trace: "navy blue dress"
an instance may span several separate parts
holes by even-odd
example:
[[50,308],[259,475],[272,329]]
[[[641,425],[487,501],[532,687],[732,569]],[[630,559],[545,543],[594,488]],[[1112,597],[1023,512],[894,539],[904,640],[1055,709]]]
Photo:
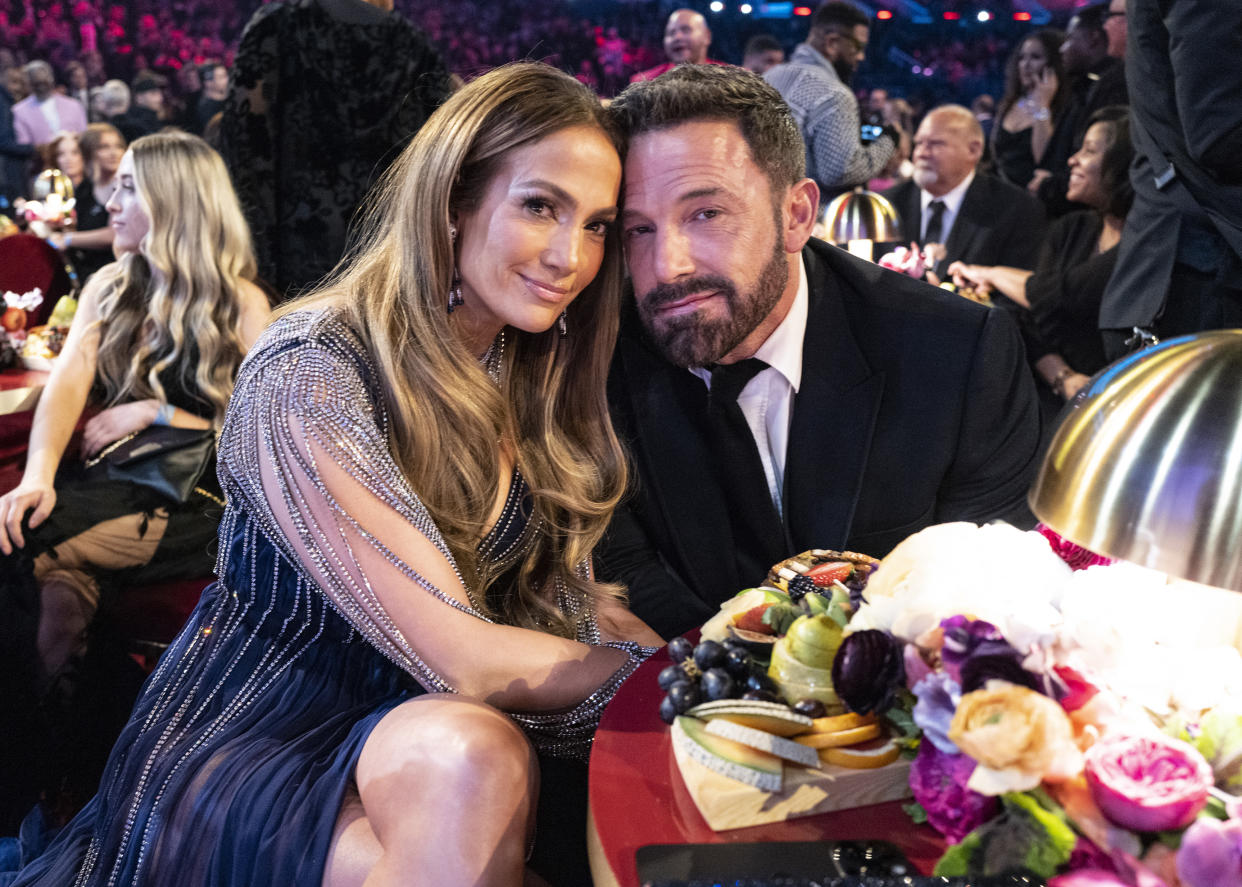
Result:
[[[110,759],[99,792],[44,853],[18,875],[17,885],[122,884],[312,885],[320,883],[338,811],[363,745],[379,719],[401,702],[427,690],[453,692],[388,616],[371,582],[406,577],[415,603],[433,616],[447,606],[486,619],[472,604],[432,585],[385,543],[393,521],[406,521],[453,564],[435,525],[392,461],[373,371],[356,336],[330,312],[301,312],[274,323],[243,364],[220,443],[220,481],[229,501],[220,530],[219,581],[206,591],[188,623],[149,678]],[[542,754],[580,757],[586,754],[601,708],[646,652],[629,648],[631,661],[577,708],[556,715],[510,713]],[[527,489],[516,472],[503,515],[479,550],[497,571],[518,562],[538,522],[527,519]],[[599,642],[590,609],[558,597],[562,609],[579,616],[579,640]],[[336,496],[362,489],[385,507],[379,510],[342,508]]]

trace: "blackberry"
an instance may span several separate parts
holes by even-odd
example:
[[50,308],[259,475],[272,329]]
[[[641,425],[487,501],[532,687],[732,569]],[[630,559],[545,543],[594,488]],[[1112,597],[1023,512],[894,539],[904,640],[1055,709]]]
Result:
[[787,593],[792,602],[797,603],[807,594],[817,592],[817,586],[811,578],[805,575],[799,575],[790,580],[787,585]]

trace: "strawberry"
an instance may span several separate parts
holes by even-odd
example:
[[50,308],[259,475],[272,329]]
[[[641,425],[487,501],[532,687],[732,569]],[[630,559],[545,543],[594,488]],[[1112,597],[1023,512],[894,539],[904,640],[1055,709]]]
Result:
[[811,567],[804,575],[812,580],[816,586],[822,588],[831,586],[838,581],[844,581],[852,574],[854,567],[853,563],[842,561],[831,561]]

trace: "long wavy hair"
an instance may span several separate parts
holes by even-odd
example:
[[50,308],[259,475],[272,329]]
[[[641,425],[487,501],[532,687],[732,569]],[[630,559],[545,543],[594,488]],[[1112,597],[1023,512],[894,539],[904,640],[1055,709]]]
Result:
[[222,422],[244,349],[238,334],[241,281],[254,281],[256,269],[249,231],[221,157],[197,136],[171,131],[142,137],[131,144],[136,194],[151,224],[138,249],[97,273],[105,276],[101,298],[101,335],[96,366],[106,405],[154,397],[167,403],[167,394],[159,376],[171,371],[186,391],[193,392],[213,408],[216,426]]
[[1050,107],[1050,115],[1054,125],[1060,121],[1061,115],[1069,96],[1069,84],[1060,53],[1060,47],[1065,38],[1064,31],[1052,28],[1043,28],[1025,36],[1012,51],[1006,62],[1004,91],[995,116],[995,124],[993,128],[993,142],[1005,116],[1023,94],[1018,62],[1022,48],[1029,40],[1039,43],[1044,52],[1047,65],[1051,66],[1058,80],[1058,87]]
[[[319,290],[282,307],[281,314],[310,307],[337,306],[361,337],[377,369],[390,422],[390,447],[398,466],[435,519],[465,578],[474,607],[505,623],[573,637],[586,607],[567,614],[558,607],[553,588],[566,586],[575,600],[591,603],[621,595],[614,586],[595,582],[583,569],[626,485],[626,461],[609,419],[604,387],[618,326],[622,256],[615,226],[609,228],[603,264],[595,279],[567,309],[568,336],[554,328],[536,335],[509,328],[500,385],[492,383],[445,308],[456,262],[449,219],[477,207],[511,152],[572,126],[597,127],[619,150],[620,142],[594,93],[568,75],[541,63],[516,63],[496,69],[466,85],[431,116],[368,197],[369,211],[353,249]],[[510,588],[498,589],[475,553],[501,488],[500,447],[513,451],[518,468],[532,490],[533,519],[541,528]]]

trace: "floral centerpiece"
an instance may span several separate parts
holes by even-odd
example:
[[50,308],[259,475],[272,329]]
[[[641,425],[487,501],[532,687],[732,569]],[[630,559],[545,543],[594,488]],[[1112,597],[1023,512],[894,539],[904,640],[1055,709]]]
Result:
[[[705,626],[699,649],[678,638],[660,684],[668,693],[662,712],[683,747],[725,776],[778,786],[782,767],[814,772],[790,747],[761,735],[764,729],[819,750],[819,762],[907,771],[910,816],[940,831],[949,845],[934,874],[972,877],[1009,872],[1028,873],[1057,887],[1242,887],[1242,803],[1230,793],[1242,793],[1242,611],[1232,593],[1169,581],[1163,574],[1097,557],[1047,531],[1023,532],[1008,526],[959,523],[934,526],[907,539],[877,566],[866,565],[816,591],[801,577],[742,592]],[[738,659],[735,682],[685,678],[733,666]],[[758,705],[789,704],[791,715],[766,714]],[[764,632],[770,635],[767,654],[755,653]],[[762,728],[758,737],[736,727]],[[720,746],[723,738],[745,747]]]
[[[1200,623],[1219,602],[1211,589],[1173,591],[1163,575],[1094,556],[1050,533],[1024,533],[1004,525],[945,524],[908,538],[881,564],[848,626],[843,653],[854,643],[884,641],[901,650],[911,716],[923,733],[910,774],[914,817],[935,827],[952,845],[936,867],[936,875],[979,875],[1023,869],[1062,887],[1090,884],[1203,887],[1242,885],[1242,825],[1237,804],[1218,789],[1242,788],[1242,656],[1235,645],[1237,616],[1217,643],[1206,643]],[[881,692],[860,674],[857,692]],[[1202,608],[1188,597],[1202,594]]]

